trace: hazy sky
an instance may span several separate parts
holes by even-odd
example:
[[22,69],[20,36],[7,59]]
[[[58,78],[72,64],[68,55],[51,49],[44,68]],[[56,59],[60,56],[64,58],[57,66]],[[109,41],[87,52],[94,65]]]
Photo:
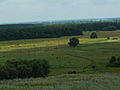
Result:
[[56,20],[60,20],[77,19],[87,18],[104,17],[119,17],[120,15],[120,10],[119,12],[120,6],[120,0],[0,0],[0,23],[13,22],[20,22],[35,21],[39,21]]

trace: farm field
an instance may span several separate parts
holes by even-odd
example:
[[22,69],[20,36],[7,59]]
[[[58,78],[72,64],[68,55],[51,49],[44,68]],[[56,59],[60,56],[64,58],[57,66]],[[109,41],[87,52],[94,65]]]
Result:
[[[97,33],[99,37],[98,39],[90,39],[89,36],[91,32],[84,32],[84,36],[75,36],[73,37],[78,37],[80,41],[80,45],[76,47],[69,47],[67,44],[69,40],[72,36],[66,37],[57,38],[49,39],[37,39],[21,40],[5,41],[1,41],[0,44],[0,62],[1,64],[7,60],[16,59],[31,60],[35,59],[46,60],[48,61],[51,67],[49,77],[47,78],[25,79],[23,80],[19,79],[4,81],[0,81],[0,90],[52,90],[64,90],[62,89],[69,90],[119,90],[120,86],[119,82],[120,80],[120,68],[116,68],[106,67],[108,63],[111,56],[120,56],[120,32],[119,30],[117,31],[101,31],[97,32]],[[76,74],[68,74],[69,71],[75,71],[78,73]],[[95,70],[94,68],[93,70],[92,66],[96,66]],[[111,37],[109,41],[107,37]],[[119,38],[115,40],[111,38]]]

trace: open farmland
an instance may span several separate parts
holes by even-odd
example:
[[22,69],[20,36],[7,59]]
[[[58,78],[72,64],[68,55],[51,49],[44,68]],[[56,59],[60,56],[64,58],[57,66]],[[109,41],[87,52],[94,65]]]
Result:
[[[111,56],[116,55],[114,56],[119,56],[120,48],[120,40],[119,35],[120,37],[120,31],[106,31],[100,32],[101,31],[97,32],[100,38],[96,39],[89,39],[90,32],[84,32],[86,33],[82,36],[77,36],[80,40],[80,45],[76,47],[69,47],[67,44],[70,37],[65,37],[50,39],[35,39],[25,40],[7,41],[2,41],[0,44],[0,61],[1,63],[7,60],[12,59],[22,59],[26,60],[37,59],[43,59],[48,60],[51,66],[51,71],[50,75],[54,75],[65,74],[69,72],[67,71],[75,70],[79,73],[101,73],[112,72],[119,73],[120,69],[118,68],[110,68],[105,66],[108,64],[108,60]],[[94,65],[97,67],[96,70],[92,70],[91,66]],[[112,36],[110,40],[108,40],[107,41],[106,36]],[[117,40],[112,40],[112,37],[116,37],[119,39]],[[85,69],[85,72],[81,72],[84,71]]]

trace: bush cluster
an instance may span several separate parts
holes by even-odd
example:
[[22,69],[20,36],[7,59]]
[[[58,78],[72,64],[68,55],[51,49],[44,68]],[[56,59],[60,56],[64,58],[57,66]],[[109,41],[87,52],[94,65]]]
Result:
[[109,61],[109,62],[108,66],[113,67],[120,67],[120,55],[119,57],[113,56],[112,56]]
[[49,65],[47,61],[45,60],[9,60],[4,63],[5,64],[0,65],[0,77],[1,81],[3,79],[7,79],[22,78],[29,78],[34,77],[32,78],[41,77],[47,77],[48,75],[50,66]]

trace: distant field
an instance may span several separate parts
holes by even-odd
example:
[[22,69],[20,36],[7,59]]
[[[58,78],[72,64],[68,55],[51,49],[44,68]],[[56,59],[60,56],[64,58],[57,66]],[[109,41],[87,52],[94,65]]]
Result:
[[[69,38],[71,38],[71,36],[67,36],[67,37],[56,38],[50,39],[34,39],[20,40],[6,41],[1,41],[0,44],[0,51],[7,51],[15,49],[19,49],[30,48],[45,47],[57,46],[66,45],[68,42]],[[120,37],[120,30],[116,31],[97,31],[97,32],[99,39],[103,39],[104,37],[106,40],[106,37]],[[84,32],[84,35],[79,36],[74,36],[80,38],[81,42],[81,44],[86,43],[93,41],[95,41],[90,39],[89,38],[89,37],[91,33],[91,31]],[[97,41],[99,42],[98,38]]]
[[29,79],[21,80],[20,79],[16,80],[4,81],[0,81],[0,90],[119,90],[120,88],[120,75],[116,74],[77,74],[75,75],[67,75],[51,76],[49,77],[44,79],[44,78]]
[[[36,59],[44,59],[48,60],[51,66],[51,71],[50,75],[55,75],[64,74],[68,73],[68,71],[76,70],[78,74],[79,73],[111,73],[120,73],[120,68],[110,68],[106,67],[109,58],[114,55],[119,56],[120,56],[120,31],[102,31],[104,32],[99,31],[97,33],[100,38],[96,39],[90,39],[88,38],[91,32],[85,32],[83,36],[77,36],[80,40],[80,45],[76,47],[69,47],[67,44],[70,37],[65,37],[50,39],[36,39],[24,40],[6,41],[1,41],[0,44],[0,61],[1,63],[7,60],[12,59],[23,59],[27,60]],[[92,65],[94,65],[96,66],[96,70],[91,69]],[[112,40],[113,37],[117,37],[119,39],[117,40]],[[106,39],[106,37],[111,37],[110,41]],[[84,71],[86,72],[81,72]]]

